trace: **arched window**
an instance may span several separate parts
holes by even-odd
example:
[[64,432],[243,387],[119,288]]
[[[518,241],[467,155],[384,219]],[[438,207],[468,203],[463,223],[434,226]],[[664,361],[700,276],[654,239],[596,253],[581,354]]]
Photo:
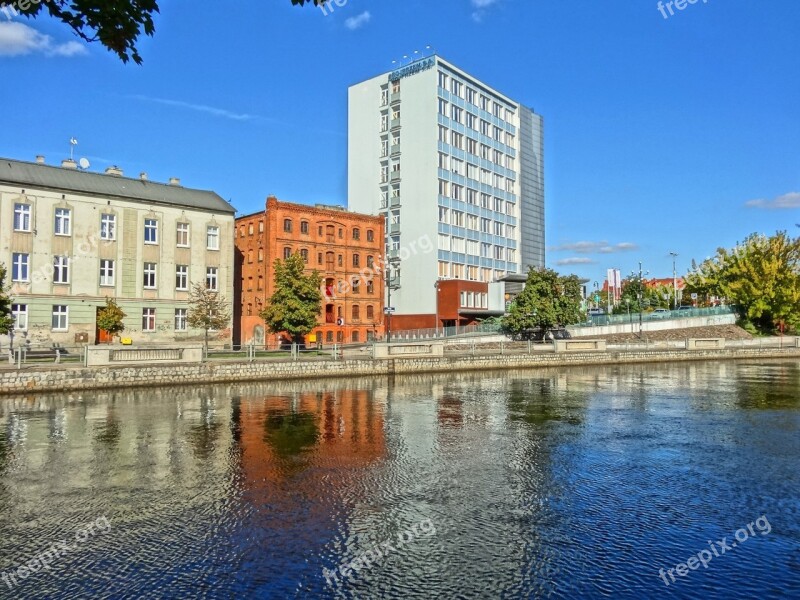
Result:
[[358,228],[354,228],[352,234],[353,240],[357,240],[356,241],[360,240],[360,229]]
[[360,267],[360,255],[356,253],[354,253],[352,259],[352,265],[355,269],[356,268]]
[[302,249],[301,248],[300,253],[305,263],[308,263],[308,250],[306,249]]
[[291,247],[285,247],[283,251],[283,257],[284,259],[288,259],[291,256],[292,252]]
[[306,221],[301,221],[300,228],[301,234],[309,235],[309,223]]
[[373,305],[367,305],[366,312],[366,317],[369,321],[370,320],[374,319],[374,309]]
[[367,293],[369,294],[373,294],[374,292],[374,282],[371,280],[367,282]]
[[352,333],[352,342],[359,342],[360,340],[359,331],[355,330]]
[[352,308],[352,321],[356,321],[360,320],[360,307],[357,305],[353,305]]
[[287,218],[288,219],[284,219],[284,232],[291,233],[292,231],[292,220]]

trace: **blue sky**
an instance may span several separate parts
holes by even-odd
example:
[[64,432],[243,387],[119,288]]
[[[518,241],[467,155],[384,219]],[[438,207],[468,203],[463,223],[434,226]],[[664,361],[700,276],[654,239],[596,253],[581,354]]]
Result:
[[293,8],[288,0],[251,0],[233,3],[163,2],[155,36],[140,43],[144,66],[125,65],[99,45],[80,44],[64,27],[46,18],[33,21],[0,17],[0,63],[4,84],[0,156],[31,160],[40,153],[53,165],[68,155],[70,136],[79,139],[76,156],[87,156],[97,172],[114,163],[134,177],[142,170],[160,182],[177,175],[186,186],[215,190],[245,214],[261,209],[267,195],[308,203],[346,203],[347,86],[390,69],[392,61],[431,45],[440,55],[545,116],[547,265],[596,280],[611,266],[628,273],[642,260],[653,276],[671,276],[670,250],[679,252],[679,271],[755,231],[794,230],[800,221],[800,52],[797,47],[800,1],[771,0],[769,4],[747,0],[700,0],[664,18],[655,1],[537,0],[349,0],[326,16],[317,7]]

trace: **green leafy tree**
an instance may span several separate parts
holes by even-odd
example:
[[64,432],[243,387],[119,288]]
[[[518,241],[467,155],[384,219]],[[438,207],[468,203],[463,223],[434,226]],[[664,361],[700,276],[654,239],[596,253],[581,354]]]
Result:
[[187,315],[187,322],[191,327],[204,330],[204,342],[206,353],[208,349],[208,335],[210,330],[217,330],[224,329],[229,326],[231,318],[230,306],[222,295],[215,291],[208,289],[203,282],[192,284],[189,300],[189,307]]
[[719,248],[715,256],[708,259],[691,271],[686,278],[686,291],[704,297],[715,296],[723,298],[735,306],[740,318],[744,324],[766,332],[772,331],[781,326],[794,331],[800,330],[800,238],[792,238],[783,230],[770,237],[760,234],[753,234],[730,250]]
[[305,275],[305,261],[298,252],[283,260],[275,260],[274,265],[275,291],[268,301],[266,307],[259,314],[271,332],[276,334],[284,332],[288,333],[295,342],[300,342],[302,337],[312,331],[317,324],[318,317],[321,311],[322,295],[320,289],[322,280],[317,270]]
[[117,304],[115,300],[110,298],[106,298],[106,303],[105,307],[98,311],[97,318],[97,324],[98,328],[107,332],[113,336],[117,336],[126,329],[123,320],[127,316]]
[[0,334],[7,334],[11,329],[13,327],[14,319],[11,312],[11,299],[6,288],[5,281],[7,273],[5,265],[0,262]]
[[[138,64],[143,63],[137,47],[141,35],[153,36],[155,32],[154,15],[159,12],[158,0],[27,0],[25,1],[3,3],[1,8],[4,17],[9,19],[19,14],[34,19],[46,14],[68,26],[79,38],[87,42],[98,42],[115,54],[124,62],[131,60]],[[293,5],[324,5],[327,0],[291,0]]]
[[582,298],[580,281],[576,275],[561,276],[554,270],[530,268],[524,290],[518,295],[509,313],[503,320],[503,328],[512,334],[531,329],[540,328],[545,329],[579,323],[585,319],[581,308]]

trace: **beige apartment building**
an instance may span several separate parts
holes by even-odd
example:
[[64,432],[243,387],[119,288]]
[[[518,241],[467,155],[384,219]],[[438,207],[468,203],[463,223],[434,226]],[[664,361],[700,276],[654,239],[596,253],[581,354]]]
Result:
[[[40,155],[33,163],[0,158],[0,260],[7,268],[6,285],[10,285],[15,323],[12,344],[35,346],[93,344],[106,340],[96,325],[96,315],[108,296],[115,299],[126,314],[124,338],[131,338],[134,344],[172,342],[202,338],[203,332],[190,329],[187,322],[188,300],[192,283],[204,281],[207,287],[219,291],[229,303],[233,298],[234,208],[214,192],[184,188],[176,178],[166,184],[150,181],[143,172],[138,178],[127,178],[118,167],[109,167],[104,174],[82,171],[73,160],[62,161],[61,166],[49,166]],[[212,334],[218,343],[231,343],[231,328]],[[10,336],[0,336],[0,344],[7,349]]]

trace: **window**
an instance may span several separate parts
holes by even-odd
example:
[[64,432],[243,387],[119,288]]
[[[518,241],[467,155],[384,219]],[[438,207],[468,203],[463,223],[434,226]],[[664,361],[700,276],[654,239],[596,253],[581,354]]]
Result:
[[374,282],[371,280],[367,282],[367,284],[366,288],[367,294],[374,294]]
[[300,252],[301,256],[306,264],[307,262],[308,264],[308,250],[306,249],[301,249]]
[[257,281],[257,290],[259,291],[263,290],[263,276],[261,275],[259,275]]
[[464,200],[464,188],[462,185],[454,184],[452,186],[452,198],[455,200]]
[[367,258],[366,266],[369,268],[373,268],[374,266],[374,258],[372,255],[368,255]]
[[463,141],[464,137],[463,134],[452,131],[451,134],[451,145],[456,148],[463,149]]
[[252,264],[253,260],[253,254],[252,250],[248,250],[247,255],[247,262],[248,264]]
[[446,223],[448,223],[448,214],[449,212],[447,208],[443,207],[439,207],[439,222]]
[[482,94],[480,97],[480,100],[479,105],[481,109],[488,112],[490,103],[489,98]]
[[28,232],[31,231],[31,206],[27,204],[14,204],[14,222],[13,227],[15,231],[24,231]]
[[218,291],[218,267],[207,267],[206,272],[206,289],[213,291]]
[[481,134],[485,136],[489,136],[490,132],[490,123],[484,120],[480,120],[480,130]]
[[472,164],[467,163],[466,174],[467,178],[477,181],[479,176],[478,174],[479,170],[477,166]]
[[476,104],[476,92],[477,91],[472,88],[468,87],[466,89],[466,101],[474,105]]
[[438,101],[438,106],[439,114],[444,115],[442,116],[447,116],[447,110],[448,102],[441,98],[439,98]]
[[104,240],[115,240],[116,234],[116,215],[110,214],[101,214],[100,225],[100,238]]
[[259,221],[258,224],[258,229],[259,233],[263,233],[264,231],[264,223],[263,221]]
[[479,252],[479,245],[478,241],[474,240],[467,240],[466,245],[466,253],[474,256],[478,256]]
[[155,331],[156,327],[156,313],[155,308],[144,308],[142,311],[142,332],[151,332]]
[[451,237],[448,235],[439,233],[438,236],[438,250],[451,251]]
[[478,230],[478,216],[468,214],[466,218],[466,228],[476,231]]
[[451,162],[452,166],[452,172],[461,175],[465,175],[464,161],[460,159],[454,157]]
[[449,196],[449,181],[439,179],[439,195],[445,197]]
[[264,258],[264,256],[263,249],[259,248],[258,251],[258,262],[263,262]]
[[455,264],[455,262],[452,266],[452,277],[455,279],[464,279],[464,264]]
[[445,143],[449,142],[448,141],[448,128],[444,126],[440,125],[438,127],[438,141]]
[[462,97],[463,84],[457,80],[453,79],[451,82],[451,92],[458,97]]
[[360,294],[360,279],[353,279],[351,287],[353,293],[356,294]]
[[292,231],[292,220],[290,219],[284,219],[283,227],[283,231],[287,233],[291,233]]
[[28,324],[28,307],[24,304],[12,304],[11,308],[11,312],[13,320],[13,328],[16,330],[27,330]]
[[501,213],[504,213],[504,201],[500,198],[495,197],[494,200],[494,211]]
[[143,287],[146,289],[155,289],[157,284],[157,267],[156,263],[145,262],[143,272]]
[[400,88],[401,84],[400,80],[396,80],[392,82],[392,94],[396,94],[400,92]]
[[366,310],[366,316],[367,320],[373,320],[374,318],[374,309],[373,305],[367,305]]
[[439,158],[438,165],[440,169],[449,170],[449,155],[440,152],[438,155]]
[[481,208],[488,209],[489,209],[491,200],[491,196],[487,194],[483,193],[481,195]]
[[53,305],[52,310],[52,315],[51,326],[54,331],[68,331],[68,305]]
[[178,308],[180,309],[175,309],[174,322],[174,326],[176,331],[187,331],[187,309],[183,308]]
[[333,332],[331,331],[327,331],[326,334],[326,342],[333,342]]
[[309,222],[305,221],[301,221],[300,228],[300,230],[301,234],[308,235],[309,233]]
[[438,76],[438,83],[439,87],[443,89],[447,89],[448,75],[441,71],[439,71]]
[[25,253],[12,253],[12,281],[23,282],[28,282],[29,280],[30,254]]
[[455,237],[451,239],[452,243],[452,251],[459,253],[465,253],[465,238],[459,238]]
[[356,241],[360,240],[360,229],[358,228],[354,228],[352,232],[352,233],[353,240],[357,240]]
[[337,258],[337,265],[340,267],[344,266],[343,265],[343,255],[339,254]]
[[158,221],[155,219],[145,219],[144,224],[144,242],[147,244],[158,244]]
[[219,250],[220,234],[220,228],[217,226],[207,226],[207,250]]
[[176,228],[176,245],[179,247],[189,247],[190,243],[190,223],[177,223]]
[[462,108],[452,105],[451,108],[451,116],[452,120],[458,123],[463,123],[463,114],[464,112]]
[[283,252],[283,258],[286,259],[290,258],[290,257],[292,253],[292,249],[289,247],[284,247]]
[[100,259],[100,277],[99,286],[114,286],[115,282],[114,261],[106,259]]
[[452,213],[452,220],[451,225],[459,227],[464,227],[465,220],[464,217],[464,212],[454,210]]
[[247,289],[248,291],[252,291],[253,289],[253,279],[252,277],[248,277]]
[[360,255],[356,253],[352,255],[352,265],[355,269],[360,267]]
[[71,232],[71,210],[64,208],[56,208],[55,213],[55,218],[54,233],[57,235],[69,236]]
[[176,265],[176,285],[175,283],[176,290],[188,290],[189,276],[188,272],[189,270],[188,265]]
[[493,153],[493,161],[496,165],[501,166],[505,163],[503,158],[504,156],[502,152],[498,150],[494,150]]
[[353,305],[352,308],[352,320],[355,321],[359,321],[360,319],[360,307],[357,305]]
[[476,116],[472,113],[467,112],[465,116],[465,123],[467,127],[471,129],[476,130]]
[[505,224],[500,222],[495,221],[494,224],[494,235],[499,236],[504,236],[505,234]]
[[481,232],[484,233],[490,233],[491,231],[491,220],[487,218],[481,218]]
[[494,258],[498,260],[504,260],[505,256],[505,248],[501,246],[494,246]]
[[477,141],[473,139],[467,137],[466,142],[466,151],[471,154],[476,155],[477,155]]
[[251,222],[248,226],[248,235],[253,235],[254,231],[254,228],[252,223]]
[[373,230],[367,230],[367,242],[373,242],[374,240],[374,234]]
[[438,266],[438,276],[441,278],[449,278],[450,270],[450,263],[442,261],[439,261]]

